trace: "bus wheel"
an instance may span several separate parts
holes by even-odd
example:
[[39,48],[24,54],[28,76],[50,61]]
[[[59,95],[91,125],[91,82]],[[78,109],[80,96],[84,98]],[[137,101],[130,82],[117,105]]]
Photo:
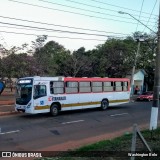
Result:
[[101,104],[101,108],[102,110],[106,110],[107,109],[109,104],[108,101],[109,100],[104,99],[106,100],[102,100]]
[[59,112],[59,106],[56,104],[52,104],[51,109],[50,107],[50,112],[52,116],[57,116]]

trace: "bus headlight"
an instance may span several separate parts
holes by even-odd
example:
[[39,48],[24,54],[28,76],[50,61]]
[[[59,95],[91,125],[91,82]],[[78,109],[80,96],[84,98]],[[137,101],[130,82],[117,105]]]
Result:
[[30,108],[31,106],[31,101],[27,106],[26,108]]

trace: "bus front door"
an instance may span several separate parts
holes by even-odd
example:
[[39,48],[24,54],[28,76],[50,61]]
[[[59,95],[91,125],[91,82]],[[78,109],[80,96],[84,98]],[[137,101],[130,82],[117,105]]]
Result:
[[33,95],[34,101],[34,110],[35,108],[34,112],[37,113],[41,113],[48,112],[49,108],[47,96],[47,89],[46,85],[34,85],[34,97]]

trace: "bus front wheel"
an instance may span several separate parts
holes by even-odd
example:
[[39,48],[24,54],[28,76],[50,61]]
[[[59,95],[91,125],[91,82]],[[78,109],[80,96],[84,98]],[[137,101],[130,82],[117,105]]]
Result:
[[57,116],[59,112],[59,106],[56,104],[52,104],[51,109],[50,107],[50,112],[52,116]]
[[102,110],[106,110],[107,109],[109,105],[108,100],[104,99],[105,100],[102,100],[101,104],[101,108]]

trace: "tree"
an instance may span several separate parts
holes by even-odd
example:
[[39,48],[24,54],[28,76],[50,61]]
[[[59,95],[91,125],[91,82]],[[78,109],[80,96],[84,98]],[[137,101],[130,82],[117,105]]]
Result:
[[85,49],[86,48],[82,47],[80,48],[76,51],[73,52],[70,58],[70,63],[69,61],[70,67],[70,76],[77,77],[89,76],[88,75],[88,71],[92,70],[91,69],[91,63],[88,56],[85,51]]
[[[105,76],[110,77],[125,77],[126,75],[130,70],[133,62],[133,58],[135,51],[135,42],[129,36],[128,38],[124,40],[116,39],[111,39],[107,40],[104,44],[97,46],[97,50],[95,50],[94,55],[95,55],[94,59],[95,59],[97,64],[96,67],[96,71],[98,75],[105,77]],[[97,68],[97,65],[98,66],[100,67]]]
[[33,51],[37,51],[38,50],[44,46],[44,43],[47,39],[47,35],[43,35],[41,36],[37,36],[36,40],[34,41],[32,41],[32,45]]
[[[77,50],[72,53],[68,50],[58,43],[54,41],[50,41],[46,43],[47,36],[40,36],[33,42],[32,40],[32,51],[28,48],[28,44],[24,44],[20,47],[15,46],[8,50],[1,45],[0,47],[1,51],[6,57],[0,58],[0,72],[1,76],[14,77],[18,77],[35,75],[46,76],[62,76],[85,77],[124,77],[131,72],[134,63],[135,55],[137,51],[137,43],[135,40],[135,36],[141,36],[141,32],[136,32],[133,36],[127,37],[124,39],[109,39],[103,44],[97,46],[96,49],[85,51],[85,47],[81,47]],[[154,53],[156,49],[155,44],[153,46],[153,42],[156,42],[156,38],[152,35],[144,35],[149,37],[146,42],[141,44],[139,55],[137,59],[136,69],[144,69],[148,74],[147,80],[151,85],[153,82],[153,72],[155,64],[154,63],[155,58]]]
[[40,66],[38,66],[38,65],[35,58],[26,54],[26,53],[19,54],[15,54],[13,53],[8,56],[3,58],[2,61],[1,65],[3,70],[3,75],[1,76],[10,78],[14,77],[19,78],[19,77],[32,76],[42,74],[42,70]]
[[36,49],[35,54],[34,52],[34,56],[39,64],[43,68],[44,72],[44,75],[48,75],[53,76],[58,74],[59,72],[60,74],[60,68],[59,66],[61,65],[62,61],[64,61],[69,52],[61,45],[54,41],[50,41],[48,42],[44,45],[44,46],[39,49]]

